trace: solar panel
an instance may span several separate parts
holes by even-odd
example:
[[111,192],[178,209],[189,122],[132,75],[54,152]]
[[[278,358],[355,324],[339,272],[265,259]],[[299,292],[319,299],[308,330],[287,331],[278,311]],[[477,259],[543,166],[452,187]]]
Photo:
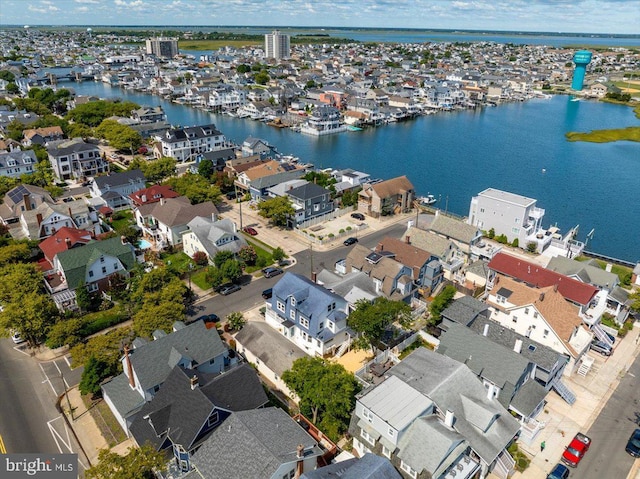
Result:
[[8,193],[9,197],[13,202],[15,204],[19,203],[23,198],[25,194],[29,195],[30,193],[28,189],[23,185],[21,184],[12,190]]

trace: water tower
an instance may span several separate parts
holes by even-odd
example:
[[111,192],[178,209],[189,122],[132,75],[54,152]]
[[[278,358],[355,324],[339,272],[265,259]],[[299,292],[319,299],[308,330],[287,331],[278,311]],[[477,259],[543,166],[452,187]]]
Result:
[[580,91],[583,89],[583,85],[585,74],[586,67],[590,62],[592,58],[592,52],[584,50],[579,50],[574,55],[573,60],[576,65],[571,86],[572,90]]

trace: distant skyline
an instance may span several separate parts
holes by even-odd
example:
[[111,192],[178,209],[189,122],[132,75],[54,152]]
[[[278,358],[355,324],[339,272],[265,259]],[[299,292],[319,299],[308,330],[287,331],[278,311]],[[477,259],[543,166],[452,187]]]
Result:
[[583,33],[640,34],[640,0],[452,0],[297,0],[0,0],[0,25],[91,25],[246,26],[307,26],[459,29]]

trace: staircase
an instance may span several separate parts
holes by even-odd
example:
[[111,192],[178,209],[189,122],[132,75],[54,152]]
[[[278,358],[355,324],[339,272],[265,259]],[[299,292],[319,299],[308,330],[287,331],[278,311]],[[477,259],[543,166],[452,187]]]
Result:
[[495,466],[491,472],[495,475],[500,479],[508,479],[514,473],[515,467],[515,461],[506,450],[503,450],[496,459]]
[[591,329],[595,334],[600,341],[604,343],[609,347],[613,347],[613,343],[607,334],[601,326],[600,323],[597,323],[592,325]]
[[572,405],[576,402],[576,397],[569,387],[565,384],[558,378],[553,384],[553,388],[568,404]]
[[350,339],[344,342],[343,342],[336,352],[334,357],[336,358],[340,358],[348,349],[351,343]]

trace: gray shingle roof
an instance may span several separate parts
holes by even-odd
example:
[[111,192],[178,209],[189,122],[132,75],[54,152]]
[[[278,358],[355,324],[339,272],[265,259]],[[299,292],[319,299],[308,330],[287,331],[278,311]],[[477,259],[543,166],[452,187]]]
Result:
[[519,412],[528,417],[535,409],[545,398],[548,392],[541,384],[533,380],[529,380],[518,390],[511,403],[511,406]]
[[454,322],[467,326],[477,318],[481,313],[488,317],[488,306],[484,303],[470,296],[466,295],[452,302],[442,313],[442,317]]
[[388,459],[371,453],[367,453],[360,458],[354,458],[322,467],[312,471],[305,472],[300,479],[402,479],[400,473],[396,470]]
[[116,188],[122,185],[126,185],[130,183],[143,182],[147,181],[141,170],[136,169],[117,173],[111,173],[107,175],[94,177],[94,182],[99,189],[101,190],[107,186],[111,188]]
[[143,389],[146,390],[163,383],[170,373],[175,364],[171,364],[171,355],[177,353],[182,357],[190,359],[198,365],[225,354],[227,350],[215,329],[207,329],[202,321],[197,321],[166,336],[150,342],[139,348],[135,348],[130,354],[132,366]]
[[143,217],[152,216],[160,222],[170,227],[185,225],[194,218],[198,216],[207,217],[218,214],[218,210],[212,202],[208,202],[192,205],[187,197],[182,196],[175,198],[168,198],[159,202],[147,204],[140,206],[138,210]]
[[330,191],[316,184],[312,183],[306,183],[305,185],[299,186],[286,192],[290,196],[304,201],[304,200],[316,198],[323,195],[330,195]]
[[295,467],[297,445],[302,444],[305,448],[305,457],[320,456],[321,452],[314,439],[280,408],[266,408],[257,410],[233,412],[220,428],[219,426],[192,456],[192,463],[204,477],[232,479],[262,479],[269,478],[283,464],[291,463]]
[[570,277],[577,276],[583,282],[591,284],[600,288],[612,289],[619,281],[618,275],[608,272],[601,268],[593,265],[588,262],[581,262],[567,258],[556,256],[549,261],[547,268]]
[[480,381],[466,365],[445,356],[423,348],[418,348],[397,365],[391,368],[388,373],[396,376],[431,399],[441,411],[451,410],[455,417],[454,427],[469,443],[473,450],[489,465],[513,438],[519,429],[519,424],[504,408],[497,400],[491,400],[486,397],[486,390]]
[[[235,224],[230,219],[226,219],[215,221],[209,217],[196,216],[187,225],[189,229],[182,234],[184,234],[190,231],[196,236],[210,257],[214,257],[219,251],[230,251],[236,254],[242,247],[247,246],[246,240],[236,232]],[[215,243],[225,236],[233,237],[233,240],[220,245]]]
[[261,177],[251,181],[250,184],[251,188],[259,190],[272,187],[280,183],[294,179],[298,179],[302,177],[304,173],[304,169],[295,169],[297,170],[285,171],[266,176]]
[[430,231],[425,231],[415,227],[409,227],[404,235],[405,239],[408,235],[410,237],[410,244],[429,252],[441,259],[445,259],[449,254],[452,248],[458,250],[459,248],[450,241]]
[[47,152],[55,158],[75,153],[90,151],[94,151],[99,152],[99,147],[93,144],[84,142],[83,138],[76,138],[69,140],[62,140],[48,143]]
[[123,418],[127,418],[139,410],[145,403],[144,398],[135,390],[130,387],[128,377],[122,373],[102,385],[102,389],[104,392],[104,396],[108,396],[115,408]]
[[479,229],[476,227],[455,219],[439,214],[433,220],[428,229],[446,237],[454,239],[463,243],[468,244],[479,235]]

